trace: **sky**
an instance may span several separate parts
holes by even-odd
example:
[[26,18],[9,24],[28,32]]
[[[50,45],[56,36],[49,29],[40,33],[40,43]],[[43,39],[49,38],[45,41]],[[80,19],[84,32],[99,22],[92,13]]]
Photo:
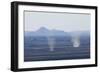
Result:
[[72,13],[62,13],[48,12],[43,12],[29,11],[24,11],[24,26],[25,26],[24,30],[27,31],[36,31],[42,27],[44,27],[50,30],[59,30],[67,32],[80,31],[89,31],[90,29],[90,19],[91,15],[90,14],[86,14]]

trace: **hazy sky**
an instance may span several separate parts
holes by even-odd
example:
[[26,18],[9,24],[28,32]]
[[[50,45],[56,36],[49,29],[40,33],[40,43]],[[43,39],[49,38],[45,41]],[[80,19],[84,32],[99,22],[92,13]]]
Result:
[[77,31],[85,31],[90,30],[90,16],[92,15],[88,14],[82,14],[68,13],[59,13],[45,12],[33,12],[25,11],[24,15],[25,18],[24,22],[25,20],[24,24],[25,22],[25,31],[35,31],[39,29],[41,27],[45,27],[51,30],[51,29],[62,30],[66,32]]

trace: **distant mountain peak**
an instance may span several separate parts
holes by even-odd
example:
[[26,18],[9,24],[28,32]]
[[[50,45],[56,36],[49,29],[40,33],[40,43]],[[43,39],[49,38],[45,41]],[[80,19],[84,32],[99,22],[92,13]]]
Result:
[[49,31],[47,28],[43,27],[42,27],[36,31],[44,32]]

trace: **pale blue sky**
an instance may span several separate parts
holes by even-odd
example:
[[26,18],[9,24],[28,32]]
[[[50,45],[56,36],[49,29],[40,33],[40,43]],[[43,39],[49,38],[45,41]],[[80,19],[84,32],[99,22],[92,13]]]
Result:
[[77,14],[73,13],[59,13],[45,12],[33,12],[25,11],[24,15],[25,14],[24,18],[25,16],[24,24],[25,22],[25,31],[35,31],[39,29],[41,27],[45,27],[51,30],[53,29],[60,30],[67,32],[78,31],[85,31],[90,30],[90,16],[92,15],[88,14],[79,14],[75,13]]

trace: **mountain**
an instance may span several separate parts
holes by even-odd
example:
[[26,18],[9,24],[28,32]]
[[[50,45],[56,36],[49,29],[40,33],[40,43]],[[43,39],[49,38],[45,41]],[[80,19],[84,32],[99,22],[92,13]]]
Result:
[[37,33],[43,33],[41,34],[46,33],[50,32],[50,30],[46,29],[48,28],[42,27],[35,32]]
[[42,27],[36,31],[32,32],[34,31],[25,31],[25,36],[78,36],[76,35],[83,36],[90,36],[90,32],[88,31],[80,31],[66,32],[58,30],[53,30],[55,29],[51,30],[50,30],[44,27]]
[[66,32],[58,30],[50,30],[44,27],[42,27],[36,31],[32,32],[33,31],[28,32],[30,31],[25,31],[25,35],[28,36],[66,36],[68,34]]

